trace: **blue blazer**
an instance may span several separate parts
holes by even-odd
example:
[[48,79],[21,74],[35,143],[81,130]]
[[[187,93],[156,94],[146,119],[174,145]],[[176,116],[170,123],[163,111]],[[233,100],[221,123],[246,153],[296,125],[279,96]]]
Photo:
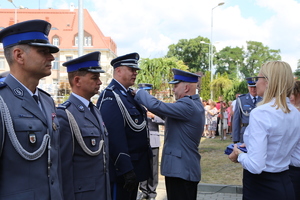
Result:
[[[233,141],[236,142],[242,142],[243,144],[243,134],[246,128],[246,126],[241,126],[242,123],[247,124],[249,123],[249,116],[243,114],[241,110],[242,107],[242,109],[244,113],[248,113],[249,114],[256,106],[253,102],[253,101],[249,93],[245,94],[243,94],[238,97],[239,98],[241,102],[241,107],[238,100],[237,98],[234,111],[232,126],[233,136]],[[257,102],[257,103],[261,101],[262,99],[262,97],[258,97]]]
[[113,91],[119,95],[129,114],[132,120],[139,124],[141,124],[147,117],[145,108],[141,106],[134,100],[132,96],[124,91],[123,87],[113,79],[109,85],[101,94],[97,103],[97,106],[100,110],[109,134],[109,144],[110,166],[110,178],[112,182],[124,181],[122,175],[134,169],[138,181],[140,182],[148,179],[150,175],[150,160],[152,153],[149,143],[147,125],[142,131],[138,132],[131,129],[123,117],[114,95]]
[[[61,179],[61,168],[59,146],[59,125],[56,116],[56,111],[54,102],[50,95],[39,89],[39,98],[44,112],[42,112],[38,105],[26,89],[14,78],[10,74],[5,78],[5,82],[1,84],[0,93],[7,105],[12,119],[13,127],[19,142],[24,149],[29,152],[34,152],[40,147],[45,134],[49,133],[51,139],[50,162],[50,169],[48,173],[48,146],[40,158],[33,161],[29,161],[20,156],[13,146],[6,130],[3,132],[4,125],[0,118],[0,150],[3,142],[3,150],[0,154],[0,199],[11,200],[19,199],[62,200]],[[30,142],[29,135],[34,135],[35,142]],[[2,141],[5,135],[4,141]]]
[[205,112],[198,94],[181,98],[174,103],[165,103],[158,100],[143,90],[139,90],[135,97],[138,102],[144,105],[152,112],[162,117],[165,121],[165,137],[161,165],[161,174],[168,177],[175,177],[190,181],[199,182],[201,178],[200,165],[200,159],[201,157],[198,150],[202,133],[204,128],[205,118]]
[[[108,135],[106,130],[99,110],[95,108],[98,119],[98,121],[88,108],[77,98],[71,94],[68,100],[57,108],[57,116],[61,127],[60,130],[61,147],[62,169],[62,176],[64,196],[64,200],[87,199],[95,199],[110,200],[110,185],[108,171]],[[65,109],[71,112],[77,123],[86,146],[92,151],[97,151],[99,148],[99,144],[100,140],[104,140],[104,146],[99,155],[91,156],[85,153],[72,132],[71,132],[69,123]],[[107,154],[103,154],[104,150]]]

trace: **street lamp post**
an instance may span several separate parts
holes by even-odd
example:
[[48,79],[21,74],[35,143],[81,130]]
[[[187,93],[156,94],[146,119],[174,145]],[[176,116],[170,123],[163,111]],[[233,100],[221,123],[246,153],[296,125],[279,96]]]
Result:
[[[210,57],[209,62],[210,60],[210,65],[209,63],[211,74],[211,84],[213,80],[213,44],[212,46],[213,42],[213,11],[216,7],[221,6],[225,4],[225,2],[220,2],[217,6],[213,7],[211,11],[211,36],[209,48],[210,54],[209,52]],[[211,89],[211,99],[213,99],[213,92]]]
[[10,2],[14,5],[15,9],[15,18],[14,16],[15,19],[14,20],[16,25],[17,21],[17,8],[13,1],[14,0],[7,0]]

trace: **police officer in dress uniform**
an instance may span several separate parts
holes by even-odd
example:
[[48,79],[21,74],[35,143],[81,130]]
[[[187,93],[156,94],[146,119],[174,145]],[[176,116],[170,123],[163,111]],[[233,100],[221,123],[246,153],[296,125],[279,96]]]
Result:
[[[151,167],[152,165],[152,175],[149,179],[142,182],[140,184],[139,188],[141,192],[138,195],[137,200],[141,200],[145,198],[149,199],[150,200],[154,200],[157,195],[156,189],[158,184],[158,174],[159,156],[160,138],[159,129],[159,125],[164,125],[165,122],[159,117],[155,115],[149,111],[147,111],[147,119],[150,137],[150,147],[151,145],[153,155],[152,162]],[[149,94],[152,89],[152,84],[144,83],[142,83],[138,85],[138,89],[143,89],[149,92]]]
[[174,76],[174,80],[168,83],[174,84],[173,92],[177,101],[174,103],[165,103],[158,100],[143,90],[138,90],[135,97],[136,100],[147,107],[149,111],[162,117],[165,121],[165,137],[161,165],[161,174],[165,176],[165,180],[167,193],[167,198],[173,200],[196,200],[197,196],[197,185],[201,178],[200,167],[200,156],[198,149],[205,122],[205,110],[199,96],[196,91],[199,75],[177,69],[173,69]]
[[96,105],[100,110],[109,134],[110,173],[112,196],[112,200],[136,200],[138,186],[138,182],[146,180],[150,177],[151,173],[150,159],[152,155],[148,135],[146,109],[137,103],[133,98],[130,86],[134,85],[137,73],[137,70],[141,70],[138,66],[139,54],[135,53],[131,53],[123,56],[118,57],[112,60],[111,64],[114,68],[113,79],[109,85],[101,94]]
[[256,86],[254,81],[251,79],[254,77],[248,77],[250,78],[246,78],[248,85],[248,89],[249,93],[240,95],[239,96],[236,100],[236,103],[234,111],[233,120],[233,125],[232,129],[233,137],[233,142],[235,143],[239,142],[243,143],[244,142],[243,137],[244,132],[249,123],[249,116],[251,111],[255,108],[257,103],[262,100],[262,97],[257,96]]
[[59,128],[54,101],[46,92],[37,87],[40,79],[51,74],[51,63],[54,59],[53,54],[60,50],[55,46],[50,44],[48,40],[48,35],[51,28],[51,24],[42,20],[31,20],[12,25],[0,31],[0,40],[3,44],[5,56],[10,68],[10,73],[0,85],[0,110],[1,114],[0,125],[0,199],[11,200],[26,200],[30,199],[49,200],[62,200],[60,155],[59,154]]
[[99,64],[100,52],[96,51],[63,63],[63,66],[67,67],[68,77],[72,89],[72,93],[67,101],[60,105],[57,111],[57,116],[61,127],[60,140],[61,138],[62,174],[64,196],[64,200],[96,199],[107,200],[111,200],[108,167],[108,135],[99,110],[90,102],[90,98],[98,93],[101,84],[100,73],[104,73]]

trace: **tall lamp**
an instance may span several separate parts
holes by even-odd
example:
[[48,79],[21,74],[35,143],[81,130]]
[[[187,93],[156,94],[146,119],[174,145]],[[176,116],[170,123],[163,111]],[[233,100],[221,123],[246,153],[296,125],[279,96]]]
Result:
[[14,16],[15,19],[14,20],[16,25],[17,21],[17,7],[14,3],[13,0],[7,0],[10,2],[14,5],[15,9],[15,18]]
[[[225,2],[220,2],[217,6],[213,7],[211,11],[211,36],[209,48],[210,54],[209,52],[210,56],[210,60],[209,58],[210,63],[209,66],[210,66],[211,76],[211,84],[213,80],[213,45],[212,47],[213,41],[213,11],[216,7],[221,6],[225,4]],[[213,99],[213,92],[211,89],[211,99]]]

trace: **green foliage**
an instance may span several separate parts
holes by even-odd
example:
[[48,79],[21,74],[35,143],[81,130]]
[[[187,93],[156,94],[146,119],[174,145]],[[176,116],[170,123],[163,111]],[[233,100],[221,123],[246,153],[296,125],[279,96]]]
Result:
[[281,60],[281,56],[279,55],[280,51],[281,50],[277,50],[269,49],[269,47],[265,46],[260,42],[251,41],[247,41],[247,49],[245,53],[244,54],[244,64],[241,69],[241,71],[244,75],[245,77],[249,77],[254,76],[258,74],[259,70],[263,63],[273,60]]
[[243,94],[248,93],[248,89],[247,82],[245,81],[233,81],[232,87],[231,87],[227,90],[224,91],[223,96],[224,94],[224,99],[227,101],[234,100],[236,95],[236,94],[240,93],[238,94]]
[[247,41],[247,49],[242,48],[238,47],[233,48],[231,47],[227,47],[223,48],[220,52],[216,53],[214,62],[217,68],[216,73],[221,73],[227,72],[230,79],[239,78],[243,78],[247,77],[254,76],[258,73],[260,68],[262,64],[268,61],[275,60],[281,60],[281,56],[279,54],[281,50],[275,50],[263,45],[261,42]]
[[[204,72],[208,70],[209,66],[208,59],[209,61],[209,46],[210,40],[207,38],[203,38],[205,37],[198,36],[197,38],[191,39],[190,40],[184,39],[179,40],[178,44],[173,44],[169,46],[169,50],[166,57],[175,57],[179,60],[183,60],[184,64],[188,66],[191,72],[200,72],[198,71]],[[199,43],[203,41],[208,44]]]
[[239,78],[239,66],[243,66],[242,65],[244,59],[243,54],[243,49],[239,47],[232,48],[227,46],[228,47],[223,48],[220,52],[216,53],[214,62],[217,67],[216,72],[222,74],[226,72],[227,73],[229,78],[232,80],[236,78]]
[[[210,39],[199,36],[197,38],[191,39],[180,39],[177,44],[173,44],[169,46],[169,50],[166,56],[168,58],[174,57],[179,60],[182,60],[184,64],[188,66],[191,72],[201,72],[205,73],[201,80],[201,87],[199,92],[204,100],[210,98],[211,89],[213,92],[213,99],[217,99],[218,96],[222,94],[226,100],[234,100],[237,93],[248,93],[247,83],[244,78],[257,75],[262,64],[268,61],[275,60],[281,60],[280,50],[275,50],[263,45],[261,42],[251,41],[247,41],[247,47],[231,47],[227,46],[220,51],[215,53],[215,48],[213,45],[213,62],[217,76],[211,84],[210,81],[209,56],[209,49]],[[297,69],[294,76],[300,77],[300,60],[299,60]],[[158,81],[159,88],[167,88]],[[165,79],[160,73],[160,78]],[[205,43],[201,43],[202,40]]]
[[300,78],[300,58],[297,63],[297,68],[294,73],[294,75],[298,81]]
[[177,60],[177,59],[173,57],[171,58],[156,58],[152,59],[146,58],[141,59],[139,66],[142,69],[137,73],[139,73],[136,80],[136,83],[149,83],[153,85],[153,94],[154,94],[158,91],[170,90],[170,86],[169,86],[168,82],[172,80],[173,78],[172,68],[175,68],[187,71],[188,67],[184,65],[182,61]]
[[201,80],[201,84],[199,93],[201,97],[203,100],[207,100],[210,99],[210,82],[211,72],[209,71],[207,71],[204,76],[202,76]]
[[218,74],[218,78],[213,80],[213,82],[211,84],[211,88],[213,91],[213,99],[216,100],[218,96],[226,94],[225,93],[225,91],[227,91],[231,88],[232,88],[233,83],[232,82],[228,77],[227,73],[221,74],[223,75]]

